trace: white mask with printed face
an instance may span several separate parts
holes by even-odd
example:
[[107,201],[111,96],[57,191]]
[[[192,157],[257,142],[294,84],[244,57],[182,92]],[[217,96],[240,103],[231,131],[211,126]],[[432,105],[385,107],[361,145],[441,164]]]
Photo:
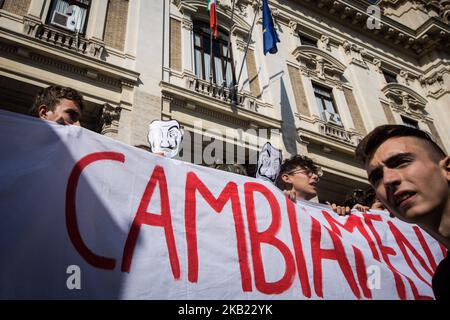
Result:
[[258,178],[275,183],[277,179],[279,174],[282,161],[282,155],[281,150],[275,149],[268,141],[263,147],[259,155],[256,176]]
[[157,121],[152,122],[149,126],[148,140],[153,153],[163,153],[165,157],[172,158],[178,154],[184,133],[179,124],[177,120],[163,121]]

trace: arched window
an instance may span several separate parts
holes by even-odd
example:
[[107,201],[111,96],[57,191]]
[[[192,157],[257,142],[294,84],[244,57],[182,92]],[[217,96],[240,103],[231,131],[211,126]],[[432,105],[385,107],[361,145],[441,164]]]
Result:
[[213,82],[219,85],[221,85],[226,78],[227,87],[235,83],[234,64],[233,66],[232,51],[228,56],[228,62],[227,64],[228,42],[229,36],[219,29],[219,34],[217,38],[212,41],[213,60],[211,62],[211,37],[209,24],[201,21],[194,21],[194,47],[195,73],[198,78],[209,81],[211,76]]

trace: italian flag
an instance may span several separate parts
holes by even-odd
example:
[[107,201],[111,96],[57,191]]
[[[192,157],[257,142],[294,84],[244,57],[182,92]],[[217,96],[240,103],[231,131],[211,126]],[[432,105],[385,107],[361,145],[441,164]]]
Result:
[[217,18],[216,10],[217,0],[208,0],[208,9],[210,16],[210,27],[213,32],[214,37],[216,38],[218,37]]

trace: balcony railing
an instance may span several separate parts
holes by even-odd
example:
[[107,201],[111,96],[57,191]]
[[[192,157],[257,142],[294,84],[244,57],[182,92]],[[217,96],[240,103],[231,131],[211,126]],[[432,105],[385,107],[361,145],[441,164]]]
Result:
[[209,96],[223,101],[229,103],[236,102],[234,103],[240,104],[242,99],[242,95],[233,95],[233,91],[229,88],[224,86],[218,85],[214,83],[193,77],[188,80],[188,89],[195,91],[203,95]]
[[316,119],[316,124],[318,127],[319,133],[323,135],[340,141],[354,146],[358,145],[362,138],[359,134],[345,130],[343,127],[339,127],[335,125],[325,122],[326,121]]
[[267,104],[260,101],[255,97],[245,92],[237,92],[227,87],[213,83],[203,80],[189,74],[186,78],[186,84],[188,89],[192,91],[196,92],[202,95],[211,97],[219,100],[223,102],[249,110],[256,112],[261,108],[267,107]]
[[67,32],[49,25],[43,24],[39,21],[37,21],[24,17],[24,25],[25,29],[24,32],[28,35],[38,39],[44,42],[88,56],[100,59],[104,50],[104,44],[88,39],[78,33],[71,32]]
[[332,125],[326,124],[321,124],[320,127],[321,134],[349,143],[351,140],[349,135],[347,131],[341,128],[336,127]]

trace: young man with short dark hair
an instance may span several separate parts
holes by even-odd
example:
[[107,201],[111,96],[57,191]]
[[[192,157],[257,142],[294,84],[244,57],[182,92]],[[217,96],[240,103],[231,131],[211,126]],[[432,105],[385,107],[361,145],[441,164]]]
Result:
[[40,91],[36,97],[33,105],[30,111],[30,115],[46,120],[56,122],[63,125],[73,125],[80,126],[80,119],[84,108],[84,104],[82,95],[72,88],[59,86],[50,86]]
[[317,196],[317,184],[322,174],[321,169],[313,163],[311,159],[305,156],[296,155],[286,160],[283,163],[281,167],[279,176],[283,185],[281,189],[293,200],[299,199],[300,200],[310,200]]
[[[281,180],[279,184],[280,189],[293,201],[302,200],[310,201],[317,196],[317,185],[323,173],[320,167],[314,164],[313,160],[305,156],[296,155],[286,160],[283,163],[281,167],[279,176]],[[351,208],[346,206],[341,206],[327,202],[331,209],[339,215],[345,215],[350,214]]]
[[[365,165],[369,180],[375,191],[378,199],[385,205],[388,210],[405,222],[417,224],[425,230],[438,241],[450,249],[450,158],[431,138],[427,133],[417,129],[400,125],[383,125],[375,129],[364,138],[356,149],[356,155]],[[450,259],[448,255],[438,267],[433,278],[433,289],[438,300],[450,300]]]

